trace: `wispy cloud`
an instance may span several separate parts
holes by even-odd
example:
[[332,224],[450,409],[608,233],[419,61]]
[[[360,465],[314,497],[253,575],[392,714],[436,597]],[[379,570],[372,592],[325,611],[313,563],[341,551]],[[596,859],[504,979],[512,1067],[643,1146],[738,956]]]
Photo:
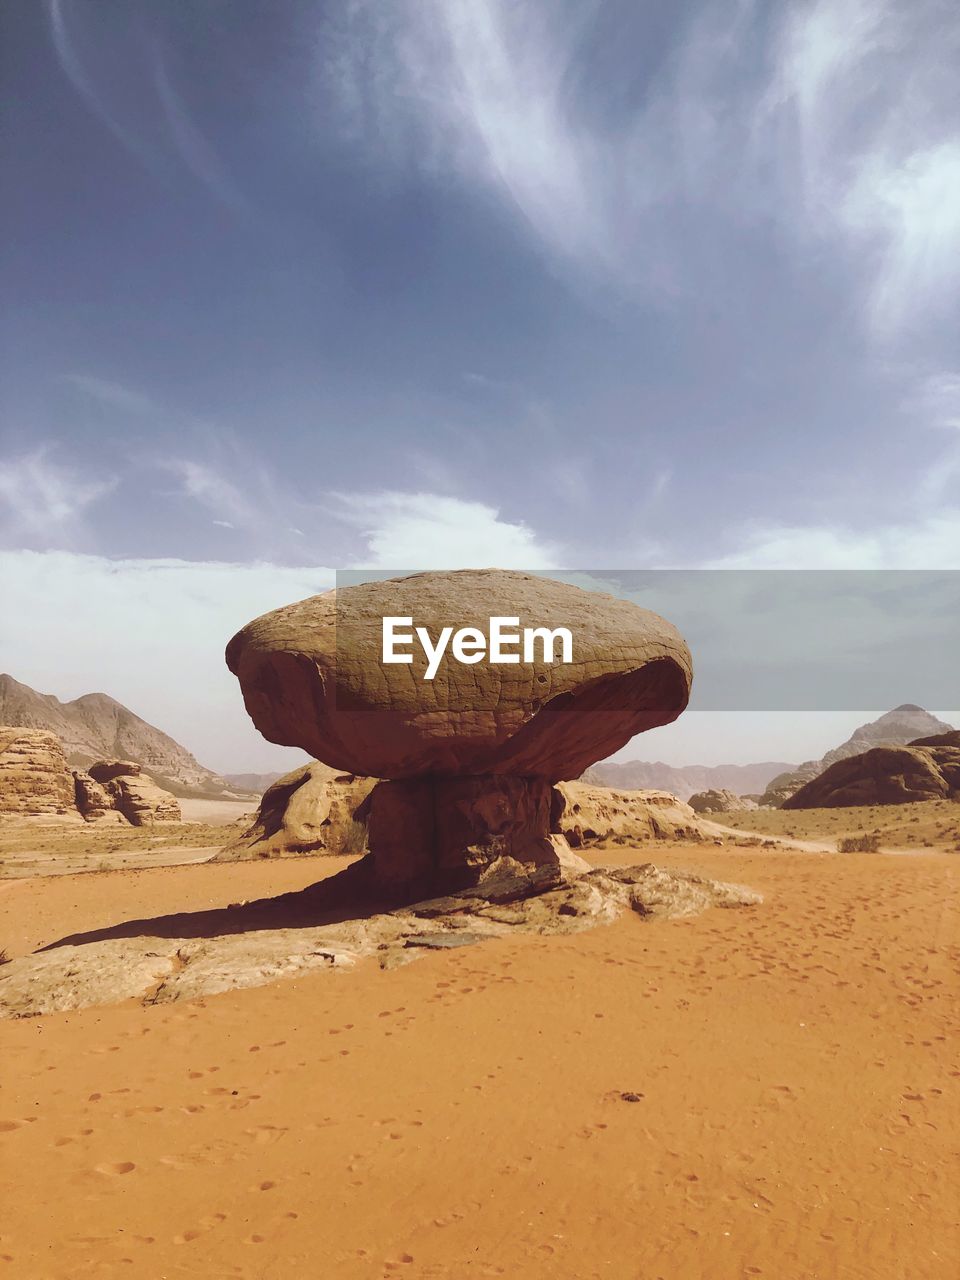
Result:
[[921,481],[923,494],[930,504],[938,506],[953,499],[960,491],[960,375],[944,372],[924,379],[911,407],[933,427],[948,433],[948,445],[935,455],[925,468]]
[[88,396],[112,408],[142,416],[159,413],[159,406],[149,397],[118,382],[87,374],[68,373],[63,375],[61,380],[70,384]]
[[89,508],[116,487],[116,477],[94,476],[54,460],[50,448],[40,448],[31,452],[0,460],[0,541],[7,545],[27,545],[31,547],[61,546],[64,541],[79,538],[84,532],[84,516]]
[[[172,172],[170,150],[205,189],[236,216],[248,216],[252,207],[223,164],[217,149],[196,122],[169,72],[160,37],[155,33],[147,44],[125,28],[130,19],[142,18],[143,14],[120,12],[108,17],[97,12],[96,6],[66,6],[62,0],[46,0],[51,37],[60,67],[85,104],[133,158],[157,179],[165,182]],[[147,52],[152,49],[152,68]]]
[[935,0],[905,7],[892,0],[821,0],[777,6],[774,16],[757,0],[701,8],[692,22],[676,24],[680,39],[670,55],[612,109],[603,96],[603,56],[611,56],[610,41],[637,39],[631,4],[566,6],[495,0],[357,0],[327,33],[325,72],[337,86],[342,113],[370,149],[396,163],[438,166],[496,189],[549,253],[647,292],[692,289],[688,223],[676,213],[704,208],[713,222],[778,227],[786,242],[801,246],[820,239],[842,254],[859,282],[865,324],[886,337],[948,299],[960,275],[960,122],[953,84],[960,30]]
[[543,542],[526,524],[503,520],[498,510],[483,503],[425,493],[382,492],[373,494],[337,495],[342,518],[358,529],[367,547],[357,567],[391,569],[434,569],[488,567],[542,569],[558,566],[558,549]]
[[155,84],[168,126],[181,158],[187,167],[218,201],[233,213],[245,217],[250,213],[250,205],[226,170],[217,152],[197,126],[184,103],[182,95],[175,89],[162,58],[158,56],[155,67]]
[[704,567],[727,569],[901,569],[924,570],[960,569],[960,510],[943,509],[928,516],[891,523],[880,529],[860,530],[838,524],[802,526],[754,525],[745,532],[741,547],[733,553],[707,563]]
[[150,172],[157,175],[157,168],[153,154],[136,131],[127,125],[119,112],[111,110],[95,79],[89,72],[77,47],[74,25],[77,10],[75,5],[68,11],[60,0],[46,0],[50,29],[55,51],[62,70],[86,105],[126,150],[132,156]]
[[162,460],[159,465],[177,477],[180,483],[180,492],[187,498],[200,504],[210,512],[214,523],[228,528],[249,527],[259,523],[266,513],[260,511],[255,503],[232,481],[209,465],[189,459],[173,458]]

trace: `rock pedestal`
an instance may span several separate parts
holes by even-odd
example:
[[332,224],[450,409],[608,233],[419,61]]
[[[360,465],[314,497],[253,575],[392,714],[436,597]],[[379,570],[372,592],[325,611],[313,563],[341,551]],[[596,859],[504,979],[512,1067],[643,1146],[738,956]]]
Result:
[[572,870],[585,870],[589,866],[573,853],[558,827],[564,801],[557,789],[541,778],[488,775],[449,778],[435,777],[378,783],[357,814],[367,821],[376,881],[385,887],[406,887],[414,893],[420,887],[436,892],[452,892],[481,883],[492,875],[553,864]]

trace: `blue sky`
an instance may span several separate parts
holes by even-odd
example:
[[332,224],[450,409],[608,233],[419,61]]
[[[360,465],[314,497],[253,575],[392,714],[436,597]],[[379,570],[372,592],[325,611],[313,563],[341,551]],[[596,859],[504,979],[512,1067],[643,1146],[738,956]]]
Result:
[[[228,631],[259,611],[330,584],[335,567],[582,566],[957,567],[960,559],[960,96],[956,88],[960,19],[952,0],[653,1],[363,0],[192,0],[188,3],[9,0],[0,17],[3,74],[0,361],[0,586],[11,608],[0,628],[0,667],[61,697],[105,687],[227,769],[279,759],[250,732],[218,662]],[[76,630],[63,636],[64,599],[79,612]]]

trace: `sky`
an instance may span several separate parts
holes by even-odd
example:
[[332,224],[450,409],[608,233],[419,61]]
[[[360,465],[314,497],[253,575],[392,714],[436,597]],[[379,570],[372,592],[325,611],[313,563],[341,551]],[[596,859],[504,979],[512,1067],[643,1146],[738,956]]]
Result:
[[[336,568],[518,567],[960,568],[960,14],[952,0],[536,0],[122,0],[9,0],[0,11],[0,274],[0,669],[60,698],[102,688],[167,730],[217,770],[272,769],[294,758],[255,735],[221,655],[230,633],[256,614],[332,585]],[[728,724],[692,715],[631,745],[626,754],[682,762],[807,758],[833,746],[840,726]]]

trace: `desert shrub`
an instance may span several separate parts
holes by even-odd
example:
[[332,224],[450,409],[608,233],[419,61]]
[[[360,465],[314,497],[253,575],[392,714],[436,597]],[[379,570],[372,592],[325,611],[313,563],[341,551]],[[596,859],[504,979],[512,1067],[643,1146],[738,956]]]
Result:
[[12,959],[4,948],[0,952],[0,966],[11,962]]
[[878,852],[880,845],[880,837],[878,833],[855,836],[840,837],[837,844],[838,852],[845,853],[865,852],[869,853]]
[[368,848],[368,828],[366,823],[353,819],[344,830],[338,852],[345,855],[365,853]]

